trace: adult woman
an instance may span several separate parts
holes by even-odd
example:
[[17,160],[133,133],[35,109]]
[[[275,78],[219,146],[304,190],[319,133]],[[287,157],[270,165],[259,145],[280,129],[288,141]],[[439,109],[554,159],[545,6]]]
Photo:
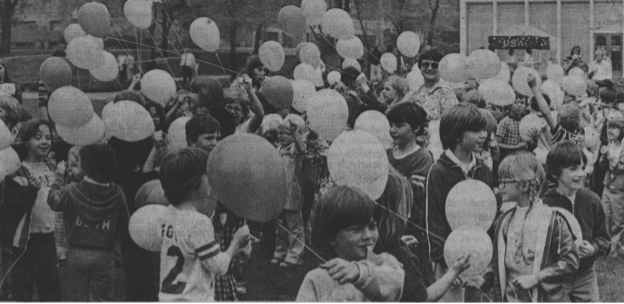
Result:
[[576,45],[571,49],[570,55],[565,58],[565,61],[563,67],[565,73],[568,73],[571,69],[575,67],[579,67],[581,68],[587,64],[583,62],[583,61],[580,55],[581,51],[581,50],[580,46]]
[[266,70],[259,57],[253,57],[249,62],[246,68],[246,73],[252,80],[252,85],[254,89],[259,90],[265,78],[266,74]]
[[18,100],[21,105],[22,102],[22,90],[18,83],[14,82],[8,73],[7,67],[0,63],[0,95],[6,94],[12,96]]
[[361,74],[357,79],[364,94],[360,95],[361,101],[373,109],[384,113],[388,108],[388,107],[401,101],[409,91],[409,85],[406,79],[395,75],[388,77],[384,84],[383,90],[381,93],[381,102],[368,85],[365,75]]
[[209,109],[214,108],[219,108],[223,109],[225,106],[224,102],[223,87],[221,83],[216,79],[209,76],[201,76],[193,78],[190,84],[190,89],[191,93],[199,94],[199,103],[197,106],[201,108],[205,108]]
[[436,160],[443,151],[439,136],[439,124],[442,114],[458,103],[456,96],[453,90],[441,81],[440,74],[438,70],[439,61],[445,56],[441,52],[434,48],[424,51],[419,59],[418,64],[424,78],[424,84],[419,88],[405,97],[402,101],[416,102],[420,103],[427,112],[430,123],[429,122],[428,138],[422,138],[423,146],[427,147],[432,153]]

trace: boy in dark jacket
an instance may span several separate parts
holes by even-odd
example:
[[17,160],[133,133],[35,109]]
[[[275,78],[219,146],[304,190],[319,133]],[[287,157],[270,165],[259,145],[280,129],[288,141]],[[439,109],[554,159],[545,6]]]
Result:
[[57,177],[49,192],[48,203],[54,211],[65,211],[64,223],[69,247],[68,254],[68,269],[74,275],[80,278],[78,286],[73,286],[77,294],[77,301],[112,301],[114,251],[116,238],[126,231],[129,220],[129,213],[125,198],[121,187],[111,181],[115,173],[115,154],[112,148],[107,144],[96,144],[83,147],[80,152],[80,166],[82,171],[86,176],[81,181],[64,186],[65,174],[66,167],[64,161],[57,166]]
[[574,276],[570,296],[571,302],[600,302],[599,293],[594,262],[597,256],[608,254],[610,247],[610,238],[607,230],[605,214],[599,197],[592,191],[584,187],[585,177],[584,167],[587,163],[587,158],[579,146],[570,141],[563,141],[555,146],[548,154],[546,162],[548,170],[548,178],[555,181],[557,186],[548,190],[542,198],[544,204],[553,207],[560,207],[574,214],[581,228],[583,239],[583,243],[579,247],[579,255],[581,259],[578,271]]
[[[442,145],[445,150],[431,168],[426,183],[427,194],[426,212],[427,232],[446,239],[452,230],[446,217],[445,206],[447,196],[451,189],[458,183],[469,178],[481,181],[489,185],[492,185],[492,174],[490,169],[473,154],[481,151],[487,136],[486,128],[487,120],[475,106],[467,104],[457,104],[441,116],[440,129],[440,134]],[[445,262],[443,252],[444,244],[429,236],[431,260],[435,263],[434,269],[437,277],[441,277],[448,267]],[[458,285],[449,290],[441,301],[446,302],[457,300],[464,301],[463,291]]]

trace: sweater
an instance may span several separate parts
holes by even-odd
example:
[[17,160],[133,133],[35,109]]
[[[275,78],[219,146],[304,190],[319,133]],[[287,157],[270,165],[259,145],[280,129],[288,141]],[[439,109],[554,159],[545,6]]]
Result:
[[115,246],[115,238],[128,228],[129,216],[128,208],[121,187],[113,183],[107,186],[95,184],[84,180],[63,186],[63,177],[57,174],[56,182],[52,185],[48,198],[48,203],[54,211],[65,211],[64,218],[65,230],[67,234],[67,243],[72,247],[91,249],[113,250]]
[[[446,239],[452,230],[446,217],[445,207],[447,195],[456,184],[467,179],[473,179],[481,181],[491,186],[492,182],[492,174],[490,169],[484,165],[483,161],[477,158],[475,166],[469,170],[466,176],[460,166],[448,157],[446,153],[442,153],[440,157],[432,166],[426,181],[427,196],[426,203],[426,227],[428,232],[440,237]],[[443,253],[444,243],[435,238],[429,237],[431,248],[431,257],[432,261],[440,264],[445,268],[447,267],[445,262]]]
[[597,256],[602,255],[606,255],[610,249],[610,238],[606,224],[606,217],[600,199],[597,194],[586,188],[577,191],[574,204],[574,208],[568,198],[553,189],[549,190],[542,198],[544,204],[553,207],[560,207],[574,214],[581,228],[583,239],[589,241],[594,247],[596,251],[593,256],[582,258],[579,267],[578,273],[582,274],[593,266]]

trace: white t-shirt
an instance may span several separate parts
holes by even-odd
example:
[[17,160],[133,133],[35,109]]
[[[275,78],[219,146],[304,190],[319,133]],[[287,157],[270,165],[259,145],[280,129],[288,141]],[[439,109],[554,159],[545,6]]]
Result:
[[208,217],[197,212],[181,210],[169,205],[169,213],[164,217],[162,227],[163,240],[161,246],[160,283],[159,302],[177,302],[181,301],[198,302],[214,302],[214,278],[215,274],[210,272],[201,262],[205,260],[213,258],[221,253],[219,244],[215,239],[213,226]]

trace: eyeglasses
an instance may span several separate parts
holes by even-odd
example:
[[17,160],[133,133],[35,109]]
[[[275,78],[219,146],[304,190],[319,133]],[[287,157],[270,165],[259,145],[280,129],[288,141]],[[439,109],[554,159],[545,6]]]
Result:
[[431,67],[431,69],[437,70],[439,65],[439,63],[438,62],[424,61],[421,63],[421,67],[422,69],[426,69],[430,67]]
[[503,179],[505,180],[499,180],[499,188],[502,188],[508,185],[514,184],[522,182],[523,181],[513,180]]

